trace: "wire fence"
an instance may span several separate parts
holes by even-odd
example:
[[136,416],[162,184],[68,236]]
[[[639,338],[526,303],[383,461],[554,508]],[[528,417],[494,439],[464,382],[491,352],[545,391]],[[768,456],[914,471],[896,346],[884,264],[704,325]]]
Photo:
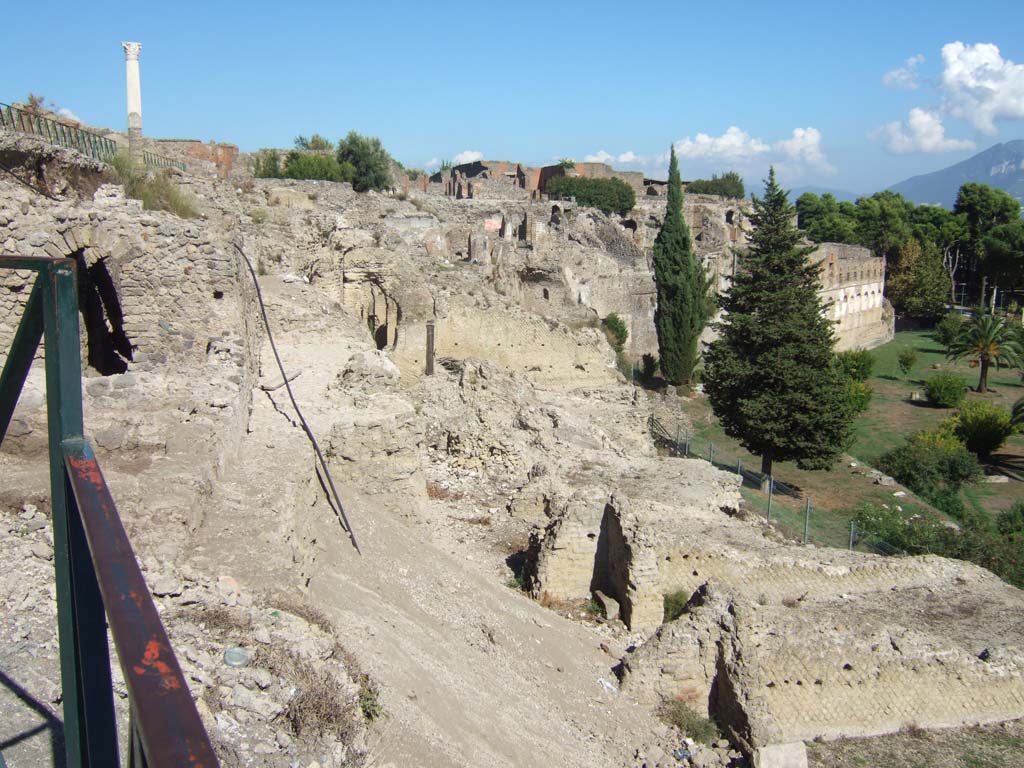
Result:
[[[52,144],[66,148],[73,149],[101,162],[111,163],[118,153],[118,145],[114,140],[95,132],[6,104],[0,102],[0,128],[28,134],[39,137]],[[176,168],[184,172],[186,168],[185,163],[144,150],[142,159],[146,166],[157,168]]]
[[741,476],[741,490],[748,508],[764,517],[788,536],[808,544],[863,550],[888,555],[905,554],[902,550],[858,527],[855,520],[823,508],[816,508],[812,497],[800,489],[780,481],[744,464],[743,457],[716,444],[712,441],[695,435],[679,427],[672,431],[653,415],[649,422],[650,432],[657,446],[673,456],[706,460],[718,468]]

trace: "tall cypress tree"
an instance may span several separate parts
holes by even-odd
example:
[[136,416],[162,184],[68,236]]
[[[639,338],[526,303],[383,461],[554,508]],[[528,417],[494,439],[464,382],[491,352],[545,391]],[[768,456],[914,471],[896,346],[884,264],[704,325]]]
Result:
[[666,216],[655,242],[653,252],[654,275],[657,292],[657,305],[654,318],[658,340],[661,371],[666,380],[675,383],[689,383],[698,358],[699,339],[707,319],[707,297],[708,285],[702,266],[692,252],[690,234],[682,214],[683,192],[674,146],[671,151]]
[[751,244],[722,303],[727,315],[717,328],[721,334],[705,354],[704,385],[713,409],[727,433],[762,458],[761,473],[771,475],[773,462],[793,460],[803,469],[830,468],[848,442],[853,416],[841,375],[833,363],[834,324],[824,316],[819,295],[819,268],[807,259],[813,248],[799,247],[800,235],[794,224],[794,210],[776,181],[773,168],[766,183],[765,198],[753,200]]

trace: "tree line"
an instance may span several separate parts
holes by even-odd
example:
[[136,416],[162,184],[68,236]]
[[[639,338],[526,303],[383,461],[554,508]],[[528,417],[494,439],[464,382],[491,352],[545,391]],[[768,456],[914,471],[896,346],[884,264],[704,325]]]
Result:
[[[799,227],[811,241],[859,244],[888,259],[887,295],[899,314],[931,321],[943,316],[947,304],[994,304],[997,289],[1018,289],[1024,281],[1024,227],[1020,203],[1005,191],[974,182],[961,185],[953,211],[934,205],[915,205],[895,192],[885,191],[851,202],[839,201],[831,194],[804,193],[796,202]],[[957,284],[963,284],[966,290],[957,295]]]
[[357,192],[388,189],[394,184],[391,169],[392,159],[378,138],[364,136],[353,130],[335,145],[319,134],[314,134],[310,137],[298,136],[294,143],[295,148],[283,156],[276,150],[261,150],[254,159],[253,174],[259,178],[282,178],[350,182]]

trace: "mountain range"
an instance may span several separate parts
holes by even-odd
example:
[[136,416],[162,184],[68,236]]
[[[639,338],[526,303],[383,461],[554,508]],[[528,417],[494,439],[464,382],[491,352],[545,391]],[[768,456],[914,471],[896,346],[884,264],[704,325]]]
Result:
[[934,172],[913,177],[889,187],[891,191],[902,194],[905,198],[917,204],[932,204],[953,208],[960,185],[969,182],[983,183],[1005,191],[1024,203],[1024,140],[1014,140],[995,145],[961,162]]

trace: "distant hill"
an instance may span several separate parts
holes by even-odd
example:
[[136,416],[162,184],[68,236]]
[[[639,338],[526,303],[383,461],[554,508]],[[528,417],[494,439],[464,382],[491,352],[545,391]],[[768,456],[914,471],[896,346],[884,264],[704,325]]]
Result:
[[803,186],[790,189],[789,200],[794,203],[803,194],[809,192],[813,193],[819,196],[830,193],[840,202],[846,201],[853,202],[862,195],[847,191],[815,186]]
[[1024,140],[1015,140],[995,145],[968,159],[944,169],[927,174],[915,176],[888,188],[917,204],[936,204],[951,209],[955,203],[957,193],[961,185],[968,182],[982,183],[1004,190],[1024,203]]

